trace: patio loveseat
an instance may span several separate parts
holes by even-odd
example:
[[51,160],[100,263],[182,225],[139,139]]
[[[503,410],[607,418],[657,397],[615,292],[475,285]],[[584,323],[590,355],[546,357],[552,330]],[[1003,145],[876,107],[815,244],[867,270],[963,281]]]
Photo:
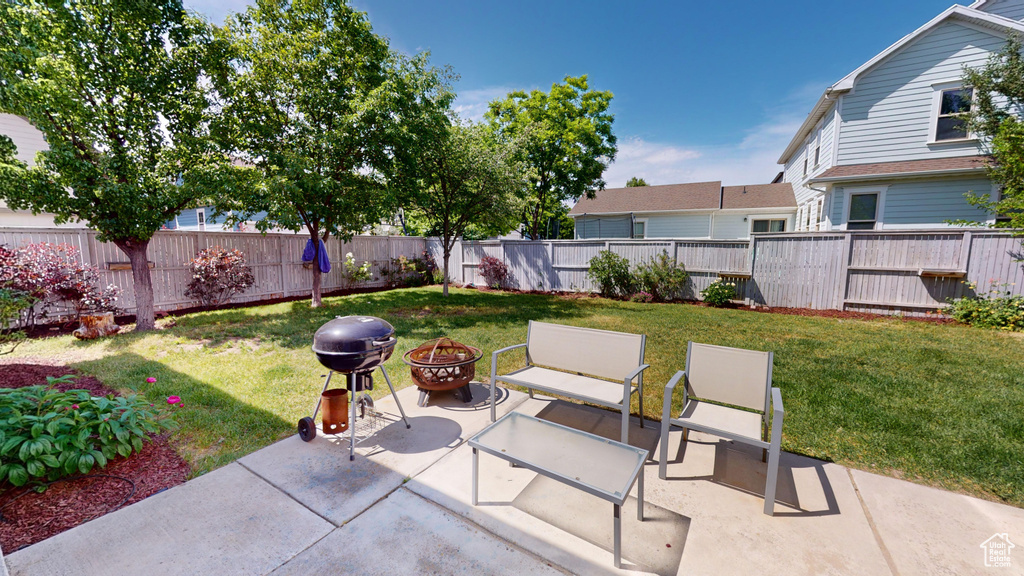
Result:
[[[643,363],[646,337],[642,335],[529,321],[527,342],[495,351],[492,356],[490,385],[491,391],[491,421],[496,420],[496,384],[499,382],[528,388],[531,398],[535,390],[602,406],[622,410],[621,442],[627,442],[631,394],[639,393],[641,427],[643,427],[643,371],[650,366]],[[499,354],[525,347],[526,357],[525,366],[503,375],[496,374]]]

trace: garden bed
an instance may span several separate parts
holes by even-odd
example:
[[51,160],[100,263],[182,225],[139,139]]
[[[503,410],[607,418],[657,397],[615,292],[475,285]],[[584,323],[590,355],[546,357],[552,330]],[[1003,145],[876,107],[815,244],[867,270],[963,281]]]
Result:
[[[184,482],[189,476],[189,465],[172,449],[165,434],[152,437],[141,452],[113,460],[104,469],[97,468],[85,475],[55,482],[42,493],[7,485],[0,490],[0,548],[9,553],[52,536],[95,518]],[[12,360],[0,365],[0,388],[17,388],[46,383],[46,377],[58,377],[68,374],[78,374],[75,370],[59,365],[16,363]],[[95,378],[80,375],[73,383],[55,385],[59,390],[84,389],[96,397],[117,393]]]

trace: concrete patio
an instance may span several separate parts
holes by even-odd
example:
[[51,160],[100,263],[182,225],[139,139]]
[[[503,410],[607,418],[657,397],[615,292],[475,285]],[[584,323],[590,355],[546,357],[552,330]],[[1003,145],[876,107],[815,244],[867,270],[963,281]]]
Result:
[[[6,565],[12,575],[201,574],[560,574],[963,574],[985,572],[983,543],[996,532],[1024,542],[1024,510],[959,495],[787,453],[781,459],[779,498],[774,518],[761,513],[765,467],[757,450],[693,432],[684,447],[679,432],[672,433],[667,481],[657,475],[658,423],[633,421],[630,443],[652,451],[646,469],[645,522],[623,513],[623,570],[612,568],[612,505],[485,454],[480,457],[480,506],[470,506],[471,451],[464,441],[489,424],[488,389],[474,384],[474,404],[464,404],[442,393],[425,408],[417,408],[415,388],[398,392],[412,424],[410,431],[399,421],[393,398],[377,402],[385,418],[375,436],[357,447],[356,461],[349,462],[347,439],[320,436],[308,444],[293,436],[189,482],[5,557]],[[619,414],[501,389],[498,415],[515,410],[616,439],[619,433]],[[1001,574],[1024,573],[1024,557],[996,571]]]

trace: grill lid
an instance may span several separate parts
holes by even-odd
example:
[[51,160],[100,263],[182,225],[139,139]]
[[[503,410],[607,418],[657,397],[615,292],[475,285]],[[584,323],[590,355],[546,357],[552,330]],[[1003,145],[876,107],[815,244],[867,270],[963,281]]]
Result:
[[377,350],[383,348],[393,348],[397,341],[394,336],[395,330],[391,324],[379,318],[368,316],[348,316],[336,318],[322,325],[313,336],[313,351],[319,354],[349,354]]

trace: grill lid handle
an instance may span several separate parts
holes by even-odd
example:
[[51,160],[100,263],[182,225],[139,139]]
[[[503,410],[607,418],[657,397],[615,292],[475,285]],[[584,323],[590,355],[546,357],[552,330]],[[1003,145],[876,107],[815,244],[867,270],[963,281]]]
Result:
[[385,340],[373,340],[372,343],[373,346],[385,346],[394,343],[397,339],[392,336]]

